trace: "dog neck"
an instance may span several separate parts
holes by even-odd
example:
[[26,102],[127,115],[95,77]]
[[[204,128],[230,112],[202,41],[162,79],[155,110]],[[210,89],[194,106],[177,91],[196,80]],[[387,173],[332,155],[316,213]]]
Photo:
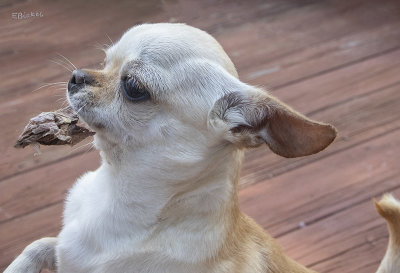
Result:
[[[123,149],[115,144],[105,144],[100,142],[101,154],[103,161],[101,169],[106,185],[107,191],[114,195],[110,198],[118,203],[118,210],[123,212],[120,221],[131,224],[134,231],[140,230],[148,234],[143,236],[149,241],[157,241],[158,245],[165,243],[165,251],[169,251],[176,259],[194,262],[211,258],[219,251],[230,226],[234,226],[235,213],[239,211],[237,197],[237,185],[243,154],[243,150],[237,148],[230,144],[226,144],[198,151],[195,155],[174,157],[167,148],[163,145],[130,149]],[[177,234],[189,234],[178,242],[173,241]],[[204,251],[196,251],[196,255],[191,251],[193,247],[199,248],[204,247]],[[162,240],[154,239],[163,235]],[[165,236],[164,232],[168,232],[169,236]]]

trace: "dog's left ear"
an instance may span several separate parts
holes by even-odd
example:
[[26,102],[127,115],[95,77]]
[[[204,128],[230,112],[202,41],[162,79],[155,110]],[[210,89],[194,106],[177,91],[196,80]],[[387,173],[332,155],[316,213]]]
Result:
[[209,114],[209,125],[224,134],[225,139],[241,147],[257,147],[264,143],[268,145],[272,151],[279,155],[290,158],[310,155],[319,152],[329,145],[335,138],[337,133],[336,129],[331,125],[311,120],[291,108],[265,92],[256,88],[245,93],[236,92],[225,95],[216,102]]

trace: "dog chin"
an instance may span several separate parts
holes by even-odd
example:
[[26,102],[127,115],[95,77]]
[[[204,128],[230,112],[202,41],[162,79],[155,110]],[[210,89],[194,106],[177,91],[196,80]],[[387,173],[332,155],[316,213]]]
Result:
[[90,112],[91,104],[92,104],[88,99],[86,95],[81,93],[77,93],[79,94],[75,94],[71,95],[67,94],[67,99],[69,104],[78,115],[83,118],[84,115],[85,117],[85,113]]
[[97,132],[97,130],[105,128],[103,124],[102,126],[102,123],[94,121],[93,118],[94,116],[92,112],[92,105],[84,100],[80,98],[77,98],[77,94],[72,96],[67,96],[68,103],[79,117],[81,121],[85,123],[91,130]]

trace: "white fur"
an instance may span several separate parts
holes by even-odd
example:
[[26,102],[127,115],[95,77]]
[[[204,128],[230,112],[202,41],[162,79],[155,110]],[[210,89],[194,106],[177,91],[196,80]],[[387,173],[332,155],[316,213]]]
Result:
[[[156,105],[126,103],[120,96],[115,96],[110,104],[89,108],[85,105],[79,114],[90,125],[98,122],[106,124],[107,130],[99,130],[94,140],[103,158],[102,166],[94,172],[88,173],[80,178],[69,193],[66,203],[63,228],[58,237],[57,254],[58,272],[139,272],[224,272],[220,269],[214,269],[205,261],[215,255],[223,243],[226,226],[224,219],[224,206],[233,193],[232,182],[233,173],[240,163],[242,152],[218,138],[208,125],[208,113],[217,99],[227,92],[236,91],[244,86],[235,78],[236,72],[231,62],[215,40],[204,32],[184,25],[171,24],[140,25],[128,31],[107,53],[105,73],[112,74],[113,69],[119,74],[114,76],[119,79],[123,66],[133,60],[143,60],[148,66],[136,72],[151,88],[160,102]],[[72,106],[80,110],[83,94],[77,97],[69,97]],[[114,85],[117,90],[120,84],[117,80]]]
[[[243,155],[240,145],[255,147],[266,142],[278,152],[282,152],[274,141],[276,131],[267,134],[267,127],[251,126],[272,117],[278,101],[269,98],[266,102],[264,93],[239,81],[234,66],[219,44],[206,32],[181,24],[147,24],[134,27],[124,34],[120,41],[107,50],[104,69],[92,73],[96,75],[96,84],[86,85],[77,92],[68,92],[69,103],[87,124],[96,131],[95,144],[100,151],[102,162],[100,168],[81,177],[69,192],[65,206],[63,226],[58,238],[45,238],[30,244],[7,269],[5,273],[38,273],[42,268],[57,269],[58,273],[111,272],[160,273],[164,272],[183,273],[229,273],[233,271],[235,261],[224,258],[212,263],[226,241],[231,226],[230,219],[240,216],[230,215],[236,195],[236,180]],[[240,263],[240,272],[261,272],[270,265],[259,250],[260,245],[250,240]],[[151,101],[131,102],[121,94],[121,80],[127,75],[135,77],[151,93]],[[327,146],[336,137],[336,131],[330,126],[318,123],[318,136],[328,135],[319,146],[309,145],[310,151],[293,149],[294,156],[315,153]],[[398,254],[389,249],[381,270],[392,269],[398,262]],[[225,98],[238,93],[242,106],[234,99]],[[289,116],[298,115],[281,105],[278,111],[289,111]],[[288,265],[280,258],[283,268]],[[265,243],[266,253],[270,252]],[[278,122],[286,121],[278,118]]]

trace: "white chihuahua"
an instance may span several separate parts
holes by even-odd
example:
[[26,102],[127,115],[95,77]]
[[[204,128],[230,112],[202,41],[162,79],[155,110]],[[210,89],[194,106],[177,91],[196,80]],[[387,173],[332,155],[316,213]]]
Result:
[[[105,67],[101,70],[75,70],[68,85],[68,101],[84,121],[96,132],[95,143],[103,160],[100,168],[81,177],[69,192],[65,207],[63,229],[57,238],[44,238],[30,244],[5,272],[36,273],[45,268],[62,273],[96,272],[175,273],[251,273],[267,273],[312,272],[284,255],[272,238],[259,226],[239,211],[237,192],[240,166],[245,148],[267,144],[272,151],[284,157],[295,157],[313,154],[322,150],[334,140],[337,131],[330,125],[313,121],[298,113],[264,91],[241,82],[231,61],[216,40],[201,30],[182,24],[147,24],[134,27],[124,34],[120,41],[106,50]],[[394,198],[388,196],[377,204],[379,211],[391,224],[391,242],[380,272],[391,273],[399,272],[400,206]]]

